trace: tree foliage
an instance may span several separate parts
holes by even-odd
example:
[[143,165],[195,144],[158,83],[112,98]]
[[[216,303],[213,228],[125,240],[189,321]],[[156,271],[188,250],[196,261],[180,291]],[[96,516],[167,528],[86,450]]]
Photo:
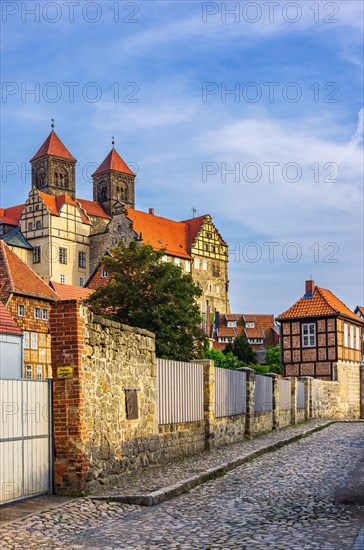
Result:
[[112,251],[112,256],[104,256],[103,267],[112,276],[107,285],[101,287],[90,297],[89,301],[94,311],[116,321],[148,330],[156,334],[156,351],[158,357],[186,361],[201,356],[205,345],[206,337],[200,326],[202,320],[196,300],[202,293],[200,287],[194,283],[191,276],[184,274],[179,266],[169,262],[163,262],[164,251],[155,252],[150,245],[140,244],[134,241],[127,247],[121,240]]
[[231,369],[234,370],[245,365],[231,352],[225,354],[220,350],[213,349],[209,348],[205,353],[205,358],[214,360],[214,365],[215,367]]
[[280,374],[282,373],[280,354],[280,347],[278,346],[272,346],[268,348],[266,358],[266,363],[269,368],[269,372]]
[[245,365],[250,363],[255,364],[257,363],[256,355],[251,345],[245,336],[241,334],[241,336],[236,337],[232,343],[228,343],[223,351],[224,354],[232,353],[234,355]]

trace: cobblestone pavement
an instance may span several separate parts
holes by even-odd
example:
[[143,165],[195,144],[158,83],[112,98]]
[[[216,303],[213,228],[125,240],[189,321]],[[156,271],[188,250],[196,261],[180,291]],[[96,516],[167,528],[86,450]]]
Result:
[[351,549],[364,522],[364,425],[359,423],[338,423],[276,451],[254,460],[236,469],[229,474],[200,486],[185,494],[157,506],[149,508],[81,499],[0,529],[0,549],[75,550],[113,550],[121,548],[154,549],[160,548],[199,549],[307,549],[330,550]]
[[151,492],[171,485],[205,471],[208,468],[222,466],[228,462],[251,454],[259,451],[270,445],[291,437],[300,435],[307,431],[326,424],[328,420],[320,420],[316,419],[296,426],[289,426],[278,431],[270,432],[252,439],[222,447],[181,459],[167,465],[151,466],[145,469],[136,470],[125,475],[112,490],[105,487],[104,492],[109,495],[115,494],[132,495]]

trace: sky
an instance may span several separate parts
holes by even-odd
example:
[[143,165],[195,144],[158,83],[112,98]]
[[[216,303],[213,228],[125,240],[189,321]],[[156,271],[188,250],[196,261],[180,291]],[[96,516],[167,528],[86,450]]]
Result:
[[190,218],[194,207],[197,215],[209,213],[229,247],[230,302],[232,312],[281,313],[304,293],[305,280],[313,278],[318,286],[330,289],[351,308],[364,304],[363,271],[363,116],[363,3],[359,1],[236,2],[164,1],[103,1],[16,2],[3,0],[1,31],[2,90],[1,107],[1,169],[0,206],[5,207],[24,202],[30,189],[30,166],[28,162],[50,132],[51,117],[55,120],[56,132],[77,160],[77,197],[92,198],[91,173],[109,152],[113,135],[117,151],[136,173],[136,208],[144,210],[154,206],[156,214],[178,220]]

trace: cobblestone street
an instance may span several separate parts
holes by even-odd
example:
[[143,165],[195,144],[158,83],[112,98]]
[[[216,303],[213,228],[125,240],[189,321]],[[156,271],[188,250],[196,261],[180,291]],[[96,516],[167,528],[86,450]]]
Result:
[[35,549],[39,550],[145,548],[216,549],[220,548],[245,549],[319,549],[327,550],[352,549],[364,522],[364,423],[337,423],[272,453],[267,454],[237,468],[228,474],[200,486],[187,493],[159,505],[147,508],[131,505],[81,499],[74,500],[50,511],[32,516],[24,521],[7,525],[0,529],[1,549]]

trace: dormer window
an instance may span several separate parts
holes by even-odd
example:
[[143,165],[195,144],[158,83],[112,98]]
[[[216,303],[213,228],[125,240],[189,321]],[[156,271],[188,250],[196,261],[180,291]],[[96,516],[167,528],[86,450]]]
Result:
[[237,328],[237,321],[235,320],[229,320],[231,321],[227,321],[227,327],[230,328]]
[[255,328],[255,322],[246,322],[246,328]]

